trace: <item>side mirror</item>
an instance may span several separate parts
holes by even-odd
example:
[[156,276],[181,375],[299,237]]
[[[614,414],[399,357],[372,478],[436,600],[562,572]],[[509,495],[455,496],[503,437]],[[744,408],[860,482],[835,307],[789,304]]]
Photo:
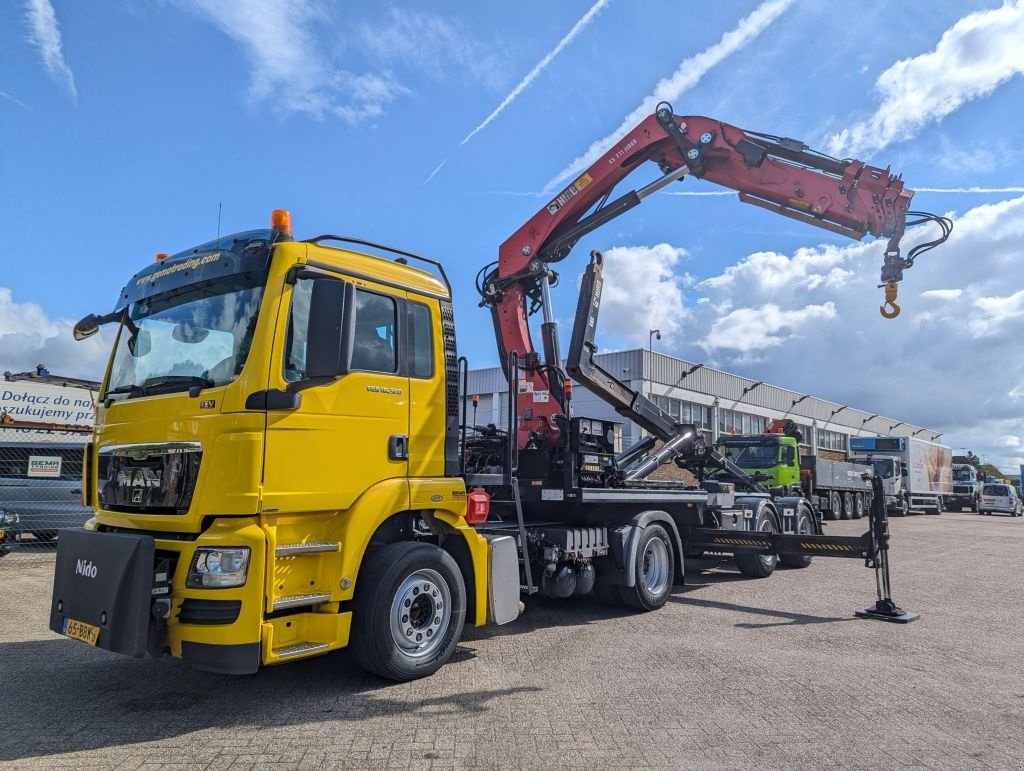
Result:
[[95,334],[99,331],[98,317],[94,314],[89,314],[75,324],[73,330],[73,336],[76,341],[80,341],[88,338]]
[[902,476],[909,476],[909,473],[907,468],[902,466],[901,471]]
[[338,279],[318,277],[314,281],[310,298],[305,373],[307,381],[332,380],[346,374],[351,356],[351,337],[350,330],[354,322],[354,286]]
[[93,314],[89,314],[76,323],[73,328],[73,335],[75,340],[80,341],[92,336],[99,331],[100,326],[120,319],[122,315],[123,311],[115,311],[115,312],[101,316]]

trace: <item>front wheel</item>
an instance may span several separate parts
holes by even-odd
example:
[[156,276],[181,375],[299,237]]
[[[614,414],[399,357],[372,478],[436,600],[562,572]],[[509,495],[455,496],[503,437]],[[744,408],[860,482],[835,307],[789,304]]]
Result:
[[638,541],[633,564],[625,569],[633,571],[634,586],[617,586],[616,589],[623,604],[633,609],[648,611],[660,608],[667,600],[672,588],[675,574],[674,553],[668,532],[660,524],[650,524],[637,534]]
[[432,674],[450,658],[461,635],[466,615],[466,590],[460,569],[450,554],[433,544],[409,542],[400,542],[383,547],[367,556],[360,574],[356,591],[352,624],[353,655],[363,668],[383,678],[403,682]]

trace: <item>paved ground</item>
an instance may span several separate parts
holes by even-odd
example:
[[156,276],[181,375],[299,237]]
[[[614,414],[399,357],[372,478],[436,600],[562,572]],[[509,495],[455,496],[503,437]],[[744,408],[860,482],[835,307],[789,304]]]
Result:
[[[46,630],[50,566],[0,559],[0,765],[16,767],[148,767],[246,768],[344,766],[453,766],[892,767],[1021,767],[1024,763],[1024,570],[1024,520],[948,513],[938,518],[921,516],[893,522],[896,599],[924,616],[907,627],[853,619],[850,611],[874,598],[873,575],[855,561],[818,559],[808,571],[779,571],[770,580],[748,580],[723,567],[691,576],[659,613],[633,615],[585,602],[532,601],[524,618],[500,631],[467,633],[453,662],[432,678],[404,685],[389,685],[361,674],[344,652],[238,679],[197,673],[176,660],[127,660],[54,636]],[[829,532],[858,533],[860,522],[831,523]]]

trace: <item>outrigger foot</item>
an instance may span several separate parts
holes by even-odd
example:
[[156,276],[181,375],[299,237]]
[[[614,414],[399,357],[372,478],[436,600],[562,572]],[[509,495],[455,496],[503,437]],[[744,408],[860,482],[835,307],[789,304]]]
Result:
[[903,610],[890,601],[879,600],[874,607],[859,609],[854,612],[856,616],[862,618],[871,618],[894,623],[906,624],[918,619],[920,615],[919,613]]

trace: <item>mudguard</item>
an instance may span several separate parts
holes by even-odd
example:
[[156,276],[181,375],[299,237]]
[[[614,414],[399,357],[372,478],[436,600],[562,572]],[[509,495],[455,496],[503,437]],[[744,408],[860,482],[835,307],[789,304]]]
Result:
[[106,650],[140,658],[146,653],[154,569],[154,540],[151,536],[95,532],[73,527],[59,531],[49,629],[59,634],[67,634],[69,621],[75,621],[100,629],[94,644]]

